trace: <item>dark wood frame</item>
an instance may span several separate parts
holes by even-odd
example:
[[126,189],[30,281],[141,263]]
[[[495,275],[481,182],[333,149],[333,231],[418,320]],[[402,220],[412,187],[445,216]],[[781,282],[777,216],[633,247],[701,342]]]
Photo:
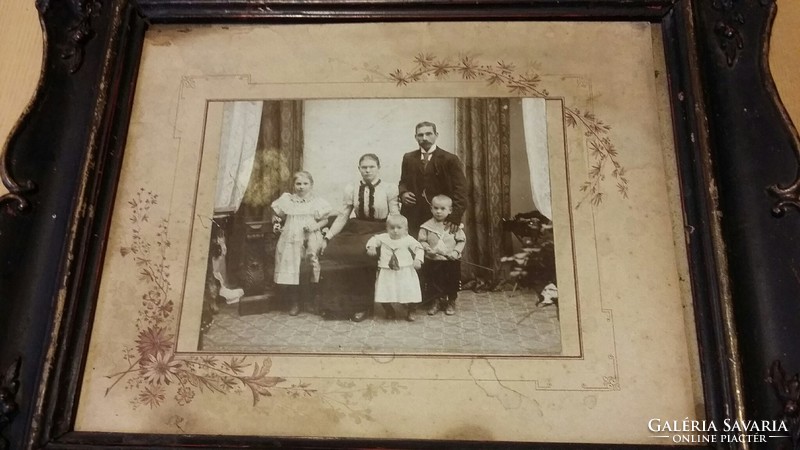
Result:
[[[4,209],[0,219],[0,369],[7,373],[0,384],[0,431],[14,448],[127,447],[308,447],[484,448],[488,443],[356,440],[320,440],[73,432],[77,395],[85,359],[116,185],[118,180],[144,33],[151,23],[307,23],[442,20],[599,20],[648,21],[662,25],[678,156],[707,418],[785,420],[797,437],[797,398],[776,359],[792,371],[800,370],[800,302],[797,294],[800,283],[800,140],[777,96],[766,62],[769,34],[776,10],[774,0],[416,0],[339,0],[37,0],[46,37],[44,72],[36,97],[16,128],[0,166],[0,177],[11,193],[0,198]],[[797,439],[770,440],[765,448],[800,447]],[[541,444],[542,448],[582,448],[591,446]],[[529,447],[533,444],[496,443],[503,448]],[[653,399],[658,399],[658,386],[653,386]]]

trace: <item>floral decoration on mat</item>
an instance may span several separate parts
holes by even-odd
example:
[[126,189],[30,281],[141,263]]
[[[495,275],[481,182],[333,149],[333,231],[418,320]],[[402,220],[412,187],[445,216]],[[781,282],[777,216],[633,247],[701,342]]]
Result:
[[[454,75],[466,80],[481,79],[492,85],[505,86],[511,94],[526,97],[547,98],[551,94],[541,86],[541,78],[538,74],[528,71],[520,74],[515,65],[501,60],[493,64],[484,64],[471,56],[462,56],[458,58],[440,58],[426,53],[417,55],[414,59],[412,67],[408,70],[396,69],[387,76],[399,86],[402,86],[432,78],[437,79],[445,79]],[[588,140],[589,151],[593,161],[588,173],[588,180],[581,184],[580,190],[585,194],[577,204],[579,207],[587,198],[595,207],[601,204],[606,194],[604,188],[607,177],[614,182],[616,191],[624,198],[628,197],[629,182],[625,169],[619,160],[618,151],[610,137],[611,126],[598,118],[590,111],[584,111],[564,104],[564,121],[568,127],[581,129]]]
[[132,392],[130,403],[134,409],[141,407],[157,408],[169,402],[182,406],[188,405],[199,395],[209,393],[222,395],[250,393],[254,407],[263,399],[278,394],[294,399],[315,398],[322,402],[334,419],[348,418],[358,423],[364,420],[373,420],[370,409],[362,404],[381,394],[400,394],[408,388],[396,382],[377,382],[361,386],[351,381],[337,381],[331,390],[321,390],[304,381],[291,382],[284,378],[271,375],[272,361],[267,357],[256,360],[246,356],[231,356],[175,354],[177,319],[166,253],[171,244],[168,235],[168,221],[151,216],[151,209],[158,204],[158,195],[141,188],[128,203],[130,214],[130,245],[119,248],[122,257],[131,259],[138,277],[140,307],[134,325],[137,336],[133,344],[124,347],[122,356],[127,366],[124,370],[105,376],[112,382],[105,392],[106,396],[119,385]]

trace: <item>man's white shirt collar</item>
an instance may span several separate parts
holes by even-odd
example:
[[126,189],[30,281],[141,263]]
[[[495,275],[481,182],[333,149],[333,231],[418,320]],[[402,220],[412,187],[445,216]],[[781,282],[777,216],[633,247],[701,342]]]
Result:
[[433,152],[438,149],[437,145],[435,143],[427,153],[423,148],[420,147],[421,155],[421,160],[426,159],[430,160],[430,156],[432,156]]

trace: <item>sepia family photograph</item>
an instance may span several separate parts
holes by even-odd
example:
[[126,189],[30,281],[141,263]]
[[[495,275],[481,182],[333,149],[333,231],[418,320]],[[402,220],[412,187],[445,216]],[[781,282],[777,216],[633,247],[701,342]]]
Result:
[[[542,442],[649,442],[647,421],[653,384],[665,393],[664,415],[695,418],[700,391],[690,277],[666,79],[658,47],[661,29],[648,23],[485,22],[157,27],[147,35],[116,189],[98,286],[87,342],[74,427],[82,433],[108,432],[209,437],[211,443],[236,435],[256,443],[264,439],[413,439]],[[592,424],[601,424],[623,410],[631,426],[573,427],[569,418],[589,414]]]
[[545,98],[432,98],[428,99],[352,99],[224,101],[219,140],[203,144],[220,148],[205,286],[199,352],[300,353],[519,355],[553,355],[562,352],[552,215]]

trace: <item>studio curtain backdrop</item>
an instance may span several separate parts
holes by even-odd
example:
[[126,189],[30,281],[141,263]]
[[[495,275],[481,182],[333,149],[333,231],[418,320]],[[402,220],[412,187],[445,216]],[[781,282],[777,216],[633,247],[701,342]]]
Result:
[[531,192],[536,210],[552,221],[551,193],[549,167],[549,156],[547,144],[547,123],[541,118],[546,118],[546,101],[542,98],[525,98],[521,100],[525,143],[531,181]]
[[230,267],[234,267],[240,285],[245,288],[247,295],[259,294],[271,284],[274,260],[274,242],[277,238],[271,231],[272,211],[270,205],[283,192],[291,192],[291,178],[293,173],[302,168],[303,144],[303,103],[299,99],[285,101],[267,101],[263,102],[256,148],[252,170],[247,188],[244,193],[241,206],[233,218],[232,235],[229,244],[231,255]]
[[250,179],[256,154],[262,115],[263,102],[229,102],[224,105],[223,112],[223,122],[218,164],[217,185],[215,200],[215,214],[230,212],[235,212],[239,208]]
[[471,264],[462,264],[462,280],[479,278],[486,280],[495,279],[500,269],[500,258],[511,252],[510,241],[501,230],[501,218],[510,216],[510,141],[509,100],[488,98],[474,99],[458,99],[456,104],[457,140],[457,153],[465,166],[467,185],[467,208],[462,219],[467,237],[467,243],[462,261]]
[[253,169],[243,202],[247,210],[245,215],[252,219],[271,217],[270,204],[284,192],[290,192],[291,176],[293,172],[302,169],[303,133],[303,103],[297,99],[286,101],[267,101],[263,102],[259,133]]

